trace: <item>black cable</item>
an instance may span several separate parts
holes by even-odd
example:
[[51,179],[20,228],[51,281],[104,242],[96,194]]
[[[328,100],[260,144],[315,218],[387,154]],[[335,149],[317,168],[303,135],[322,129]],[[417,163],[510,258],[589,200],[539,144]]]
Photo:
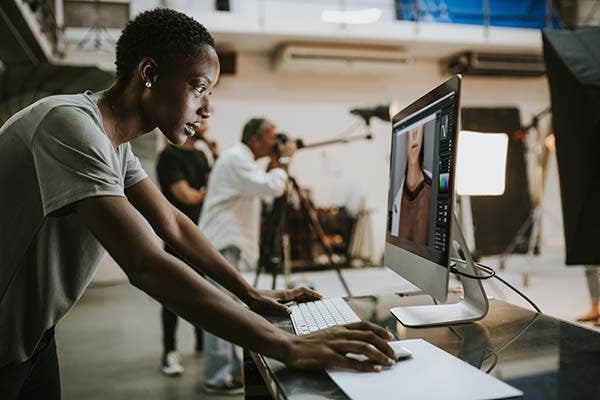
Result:
[[497,275],[494,276],[501,282],[511,289],[524,299],[535,309],[537,313],[542,313],[542,312],[536,304],[525,295],[513,286],[503,279],[501,278]]
[[[496,352],[492,348],[486,347],[486,351],[487,349],[489,351],[489,355],[485,357],[481,362],[485,362],[490,356],[494,356],[494,361],[493,361],[491,366],[485,371],[483,371],[487,374],[488,374],[494,369],[498,362],[499,358]],[[464,340],[463,336],[454,329],[454,327],[450,325],[446,327],[457,337],[462,341],[463,340]],[[432,296],[430,296],[432,299],[435,305],[439,304],[438,303],[436,299]],[[519,332],[518,336],[521,333]]]
[[448,326],[448,329],[456,336],[460,339],[462,340],[463,338],[463,336],[458,333],[452,326]]
[[485,372],[487,374],[489,374],[496,366],[498,362],[499,358],[497,352],[493,350],[489,349],[490,351],[490,355],[482,360],[484,361],[491,356],[495,357],[494,358],[494,360],[492,364]]
[[[484,371],[487,375],[495,368],[499,360],[498,353],[502,351],[515,341],[536,321],[540,314],[534,314],[532,319],[527,322],[510,340],[495,350],[490,347],[485,347],[489,352],[489,354],[483,358],[482,363],[486,361],[489,357],[494,357],[492,364]],[[463,340],[463,336],[454,329],[453,326],[447,326],[450,331],[461,340]],[[432,296],[430,296],[436,306],[438,304],[437,300]]]
[[[533,315],[533,316],[511,339],[501,346],[496,350],[490,349],[491,353],[490,356],[494,355],[495,360],[485,373],[491,372],[497,364],[498,360],[498,353],[502,352],[505,349],[517,340],[522,334],[528,330],[531,325],[536,321],[540,314],[538,313]],[[486,361],[489,356],[484,359]]]
[[[489,347],[487,349],[491,353],[487,356],[483,358],[484,363],[489,357],[493,357],[494,359],[492,363],[484,372],[488,374],[495,368],[499,360],[498,353],[502,351],[520,337],[537,319],[541,313],[538,307],[524,295],[511,285],[495,274],[493,275],[527,300],[536,310],[538,314],[534,314],[532,319],[524,326],[507,342],[495,350]],[[463,336],[458,333],[452,326],[448,326],[448,329],[456,336],[462,340]],[[493,271],[491,267],[479,263],[475,263],[478,268],[486,268]],[[438,304],[437,300],[432,296],[430,296],[436,306]],[[459,259],[457,261],[465,261]],[[465,276],[470,274],[464,274]]]
[[[451,266],[449,271],[457,275],[466,277],[471,279],[480,280],[484,280],[492,278],[496,275],[495,271],[491,268],[487,266],[481,265],[475,263],[479,269],[485,271],[489,275],[482,276],[469,274],[459,270],[455,267]],[[466,263],[466,261],[459,258],[454,258],[454,256],[451,260],[458,263]]]
[[[479,276],[468,274],[458,270],[454,267],[450,267],[450,272],[454,273],[460,276],[464,276],[472,279],[481,280],[485,280],[494,277],[512,290],[525,300],[535,309],[537,313],[542,313],[539,307],[530,299],[524,294],[517,289],[509,283],[496,274],[492,267],[476,262],[473,264],[478,268],[488,273],[490,275],[483,276]],[[457,258],[451,258],[451,260],[457,262],[464,263],[467,261]]]
[[483,276],[472,275],[464,272],[460,271],[454,267],[450,267],[450,272],[454,273],[454,274],[472,279],[477,280],[485,280],[493,278],[495,276],[495,272],[490,272],[489,275]]

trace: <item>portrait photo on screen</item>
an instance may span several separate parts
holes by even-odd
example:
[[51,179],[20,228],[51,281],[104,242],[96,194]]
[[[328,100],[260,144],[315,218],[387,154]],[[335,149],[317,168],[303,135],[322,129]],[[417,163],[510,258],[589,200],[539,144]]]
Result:
[[453,191],[453,144],[455,140],[456,122],[452,116],[455,111],[454,91],[427,107],[397,120],[393,123],[390,162],[390,178],[388,199],[386,243],[418,255],[443,266],[448,266],[449,243],[452,211],[451,206]]
[[432,182],[437,182],[433,176],[433,161],[435,130],[436,124],[434,119],[428,118],[424,121],[420,121],[409,127],[396,133],[394,139],[393,169],[394,173],[392,211],[390,233],[401,239],[410,241],[421,246],[427,246],[430,242],[430,220],[433,216]]

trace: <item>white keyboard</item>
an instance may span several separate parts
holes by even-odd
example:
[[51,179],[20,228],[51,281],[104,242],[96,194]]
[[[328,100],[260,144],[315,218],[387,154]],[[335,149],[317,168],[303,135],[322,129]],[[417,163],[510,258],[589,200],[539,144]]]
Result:
[[292,311],[291,318],[296,335],[305,335],[315,331],[336,325],[341,325],[349,323],[362,321],[340,296],[336,298],[331,298],[310,302],[294,304],[289,307]]

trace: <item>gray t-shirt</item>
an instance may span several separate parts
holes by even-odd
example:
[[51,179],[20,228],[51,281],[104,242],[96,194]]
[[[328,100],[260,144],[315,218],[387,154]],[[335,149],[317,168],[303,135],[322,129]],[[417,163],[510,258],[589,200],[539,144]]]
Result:
[[96,96],[89,92],[84,94],[55,96],[44,98],[14,115],[0,129],[0,367],[11,363],[24,361],[30,357],[45,330],[56,324],[77,301],[91,280],[104,251],[99,243],[83,224],[72,206],[76,201],[97,196],[125,196],[124,189],[138,183],[147,176],[128,143],[121,145],[115,150],[104,130]]

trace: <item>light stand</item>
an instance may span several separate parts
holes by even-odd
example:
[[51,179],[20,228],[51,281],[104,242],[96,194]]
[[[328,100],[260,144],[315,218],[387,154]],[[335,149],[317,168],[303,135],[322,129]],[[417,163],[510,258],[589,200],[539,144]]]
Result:
[[[548,158],[546,148],[544,144],[544,137],[539,128],[539,121],[547,114],[551,113],[551,107],[547,107],[539,113],[534,115],[530,123],[521,129],[521,132],[526,133],[533,130],[535,134],[534,140],[535,164],[534,180],[532,198],[534,206],[529,215],[501,255],[499,261],[499,265],[500,269],[505,269],[507,257],[511,254],[517,246],[527,240],[527,232],[531,227],[531,230],[528,241],[527,256],[531,257],[539,252],[539,248],[541,241],[541,231],[542,217],[544,212],[543,201],[545,182],[545,172]],[[523,272],[523,284],[526,288],[529,284],[529,272]]]
[[108,42],[113,48],[116,44],[116,41],[111,35],[106,27],[101,25],[99,21],[100,17],[99,18],[100,9],[99,11],[100,1],[96,0],[94,2],[94,7],[96,12],[96,16],[93,24],[88,30],[80,41],[76,45],[77,49],[83,49],[87,46],[88,42],[93,42],[93,50],[101,50],[104,42]]
[[354,136],[350,136],[345,138],[341,138],[322,141],[309,144],[302,144],[298,149],[307,149],[316,148],[329,145],[338,144],[344,144],[356,141],[368,140],[372,140],[373,136],[371,132],[367,132],[369,133]]

